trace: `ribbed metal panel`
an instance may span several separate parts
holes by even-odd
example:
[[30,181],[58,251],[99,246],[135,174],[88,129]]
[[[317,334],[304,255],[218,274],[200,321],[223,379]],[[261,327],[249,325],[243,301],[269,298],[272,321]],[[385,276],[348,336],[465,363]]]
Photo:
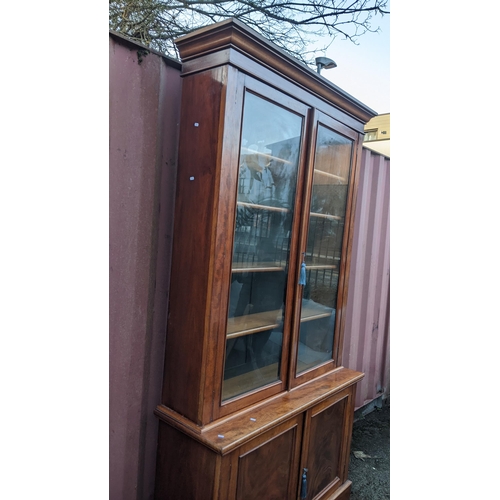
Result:
[[343,365],[349,368],[364,372],[366,377],[357,385],[356,408],[363,407],[383,394],[384,398],[389,395],[389,361],[389,281],[390,277],[389,244],[390,240],[389,225],[390,159],[363,148],[354,229],[350,278],[343,352]]
[[109,482],[110,500],[152,499],[154,488],[158,421],[153,412],[161,396],[161,390],[168,297],[170,248],[172,239],[173,203],[175,192],[177,145],[181,87],[180,70],[169,60],[152,52],[139,61],[141,46],[115,35],[109,35],[109,117],[110,121],[109,148],[109,291],[110,295],[109,306],[109,377],[110,455]]

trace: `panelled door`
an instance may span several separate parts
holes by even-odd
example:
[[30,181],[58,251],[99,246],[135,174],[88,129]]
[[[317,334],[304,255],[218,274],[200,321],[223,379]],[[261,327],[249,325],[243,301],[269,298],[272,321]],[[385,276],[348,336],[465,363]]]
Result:
[[348,459],[350,447],[350,432],[352,425],[352,409],[353,400],[351,391],[345,391],[326,400],[307,411],[305,417],[304,443],[302,452],[301,475],[306,480],[301,482],[299,489],[299,498],[309,500],[321,497],[326,494],[330,495],[347,480]]

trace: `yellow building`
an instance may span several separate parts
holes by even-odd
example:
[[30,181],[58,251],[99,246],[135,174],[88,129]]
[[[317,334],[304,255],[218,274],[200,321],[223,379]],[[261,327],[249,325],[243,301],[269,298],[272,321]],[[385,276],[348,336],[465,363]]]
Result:
[[364,128],[365,134],[363,146],[385,156],[390,157],[390,113],[387,113],[376,116],[367,122]]

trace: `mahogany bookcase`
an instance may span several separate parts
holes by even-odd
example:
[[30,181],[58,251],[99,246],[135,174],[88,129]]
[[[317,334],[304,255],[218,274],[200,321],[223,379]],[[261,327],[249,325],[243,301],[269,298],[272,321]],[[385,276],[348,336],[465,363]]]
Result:
[[171,282],[162,399],[155,412],[160,421],[155,493],[157,499],[277,499],[348,499],[352,485],[347,478],[356,384],[364,374],[343,367],[341,357],[347,299],[355,202],[364,125],[376,113],[238,21],[230,20],[197,31],[176,40],[182,61],[182,97]]

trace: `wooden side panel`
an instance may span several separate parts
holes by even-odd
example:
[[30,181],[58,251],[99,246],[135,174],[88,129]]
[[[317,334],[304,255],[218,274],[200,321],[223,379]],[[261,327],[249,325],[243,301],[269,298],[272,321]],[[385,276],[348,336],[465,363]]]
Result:
[[231,455],[226,455],[221,457],[220,478],[218,493],[217,500],[234,500],[234,486],[236,479],[236,467],[233,467],[233,462],[232,464],[233,456]]
[[260,499],[275,500],[294,499],[297,490],[299,457],[302,426],[302,416],[294,418],[242,447],[238,454],[238,470],[236,500],[256,500]]
[[216,496],[216,490],[218,486],[218,462],[219,456],[201,444],[175,429],[160,421],[156,481],[155,500],[171,500],[175,499],[192,500],[213,500]]
[[164,385],[162,402],[195,422],[201,423],[200,413],[203,399],[204,355],[204,340],[208,322],[207,307],[211,300],[211,288],[214,234],[214,211],[218,197],[217,160],[220,138],[220,109],[227,68],[221,68],[188,77],[183,80],[182,111],[177,182],[170,299],[166,346]]
[[207,368],[205,383],[205,393],[212,397],[205,397],[202,420],[204,424],[217,418],[221,400],[221,387],[223,375],[226,333],[231,278],[232,236],[234,232],[236,193],[238,174],[239,140],[244,89],[243,82],[244,78],[242,74],[238,74],[235,68],[227,67],[227,73],[226,92],[221,103],[221,115],[220,120],[224,125],[220,132],[222,140],[219,146],[219,157],[217,161],[219,171],[218,190],[219,195],[216,205],[216,223],[214,243],[214,264],[211,271],[213,275],[212,286],[212,306],[207,313],[210,319],[209,327],[206,335],[207,353],[205,360]]

